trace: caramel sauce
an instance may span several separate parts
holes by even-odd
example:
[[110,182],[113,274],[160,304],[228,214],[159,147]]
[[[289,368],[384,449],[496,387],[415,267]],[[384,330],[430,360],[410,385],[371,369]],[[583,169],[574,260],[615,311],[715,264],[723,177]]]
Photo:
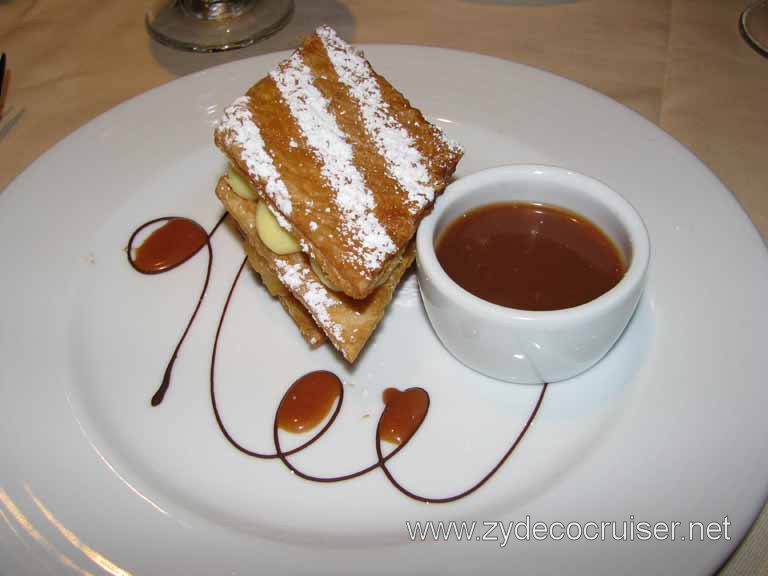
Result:
[[303,376],[294,382],[285,394],[278,408],[276,420],[278,428],[289,432],[298,433],[305,432],[314,428],[329,414],[334,403],[339,396],[342,384],[336,375],[327,371],[314,371]]
[[[170,386],[173,367],[185,339],[196,317],[204,298],[210,279],[213,256],[210,238],[218,229],[226,217],[224,212],[209,234],[196,222],[190,219],[170,216],[153,219],[139,226],[130,236],[127,248],[128,261],[135,270],[144,274],[158,274],[170,271],[193,257],[203,246],[207,247],[208,257],[205,281],[196,306],[168,362],[160,385],[151,399],[151,406],[157,406],[162,402]],[[138,235],[145,229],[160,222],[165,223],[151,233],[138,248],[134,248],[134,243]]]
[[555,310],[573,307],[589,302],[614,287],[625,274],[625,265],[619,250],[608,236],[594,224],[579,214],[551,205],[516,202],[491,204],[469,211],[448,225],[436,243],[437,258],[446,273],[464,289],[485,300],[502,306],[525,310]]
[[[146,274],[155,274],[167,271],[180,265],[195,255],[208,241],[208,233],[197,223],[187,218],[173,217],[168,219],[155,230],[135,249],[135,253],[129,255],[132,265],[139,271]],[[132,248],[134,238],[132,236],[129,249]],[[137,232],[146,227],[146,225],[137,230]]]
[[385,407],[379,423],[378,431],[379,437],[383,440],[397,445],[401,445],[407,442],[423,421],[429,406],[429,398],[426,392],[420,388],[410,388],[404,391],[393,388],[388,388],[383,391],[382,397]]
[[[484,485],[504,463],[522,440],[538,412],[548,387],[544,385],[527,420],[507,450],[493,468],[462,492],[439,498],[417,494],[402,485],[387,467],[387,462],[403,449],[424,420],[429,409],[430,401],[428,393],[420,388],[410,388],[404,391],[393,388],[387,388],[381,396],[385,406],[380,416],[375,435],[376,459],[369,465],[343,475],[319,476],[306,473],[289,461],[288,457],[307,449],[324,435],[336,421],[344,400],[344,388],[339,377],[328,371],[314,371],[301,376],[286,391],[275,413],[273,424],[274,451],[265,452],[249,449],[236,440],[225,425],[216,398],[216,359],[223,325],[233,294],[248,260],[244,257],[232,282],[220,315],[213,343],[209,373],[210,399],[215,419],[222,434],[233,447],[248,456],[263,460],[277,459],[295,475],[309,481],[321,483],[333,483],[351,480],[380,469],[395,488],[407,497],[426,503],[444,503],[456,501],[470,495]],[[210,240],[226,217],[225,213],[208,234],[197,224],[184,218],[170,217],[157,218],[142,225],[133,232],[128,243],[128,259],[133,268],[144,274],[155,274],[165,272],[185,262],[204,246],[207,246],[208,260],[204,284],[196,306],[167,364],[161,385],[152,397],[151,404],[156,407],[162,402],[169,387],[174,363],[205,296],[211,273],[213,254]],[[318,426],[325,419],[325,424],[300,445],[284,452],[280,445],[279,429],[291,432],[306,432]],[[142,230],[160,222],[165,222],[139,246],[134,257],[133,243]],[[384,456],[381,446],[382,440],[397,445]],[[176,246],[168,239],[181,238],[181,246]]]

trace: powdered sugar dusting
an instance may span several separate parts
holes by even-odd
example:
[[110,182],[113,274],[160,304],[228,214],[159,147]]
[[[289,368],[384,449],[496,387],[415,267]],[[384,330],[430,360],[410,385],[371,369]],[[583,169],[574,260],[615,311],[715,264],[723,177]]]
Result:
[[267,207],[273,215],[280,226],[288,232],[292,232],[293,228],[291,224],[279,211],[274,209],[271,205],[267,203]]
[[416,213],[434,200],[434,188],[423,158],[415,147],[414,142],[406,130],[389,111],[389,105],[384,100],[377,82],[364,58],[359,55],[345,42],[338,37],[334,30],[326,26],[321,26],[315,31],[323,43],[329,58],[339,79],[349,90],[359,107],[367,133],[372,137],[379,153],[385,158],[389,175],[407,192],[410,203],[409,208],[412,213]]
[[300,298],[315,320],[328,334],[333,336],[339,342],[344,342],[342,331],[342,326],[332,320],[329,313],[329,308],[337,305],[338,301],[330,297],[327,289],[319,282],[313,279],[307,266],[301,263],[289,264],[279,259],[274,259],[280,281],[295,295]]
[[[242,150],[241,157],[245,163],[249,174],[252,178],[264,183],[265,193],[274,203],[283,216],[287,217],[291,215],[292,207],[289,193],[267,150],[259,129],[255,122],[248,106],[250,99],[246,96],[242,96],[226,109],[216,129],[218,133],[223,134],[225,143],[229,146],[236,144]],[[284,227],[290,230],[290,226],[285,218],[281,218],[275,213],[279,223]]]
[[385,260],[396,251],[396,247],[386,230],[375,215],[375,199],[353,162],[353,151],[328,108],[328,101],[312,83],[313,77],[309,68],[302,60],[300,54],[296,53],[270,74],[308,143],[320,161],[322,175],[334,192],[334,202],[339,208],[343,218],[341,228],[361,249],[347,252],[347,260],[362,266],[364,272],[370,279],[372,271],[378,271]]

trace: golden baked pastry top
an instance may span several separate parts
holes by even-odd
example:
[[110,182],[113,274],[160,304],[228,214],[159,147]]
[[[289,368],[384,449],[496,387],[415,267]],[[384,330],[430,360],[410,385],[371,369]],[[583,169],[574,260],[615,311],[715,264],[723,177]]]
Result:
[[463,152],[459,146],[449,140],[383,78],[375,73],[363,56],[342,40],[329,27],[320,27],[303,45],[227,109],[215,132],[215,142],[248,178],[284,228],[297,238],[303,251],[313,257],[329,280],[350,298],[364,299],[376,289],[377,283],[391,270],[390,261],[401,253],[448,182]]

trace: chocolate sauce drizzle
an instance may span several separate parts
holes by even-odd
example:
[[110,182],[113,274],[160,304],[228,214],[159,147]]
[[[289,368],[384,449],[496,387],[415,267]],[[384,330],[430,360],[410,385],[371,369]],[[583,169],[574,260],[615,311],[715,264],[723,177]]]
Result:
[[[391,484],[405,496],[426,503],[447,503],[461,499],[477,491],[500,469],[525,436],[538,412],[549,385],[544,382],[536,402],[526,422],[511,445],[492,469],[468,489],[448,497],[434,498],[418,494],[406,488],[393,475],[385,464],[408,444],[426,419],[431,403],[426,389],[415,387],[402,391],[395,388],[387,388],[381,396],[385,406],[379,418],[375,432],[376,461],[354,472],[338,476],[316,476],[304,472],[289,461],[288,457],[308,448],[323,436],[334,423],[342,407],[344,396],[344,386],[336,374],[323,370],[310,372],[295,380],[284,394],[273,418],[273,434],[274,452],[259,452],[249,449],[234,438],[225,425],[216,400],[216,358],[223,325],[233,295],[247,262],[247,257],[241,263],[231,285],[218,322],[212,349],[209,380],[211,405],[219,429],[228,442],[243,454],[259,459],[278,459],[296,475],[309,481],[327,483],[351,480],[380,468]],[[213,257],[211,238],[226,217],[226,212],[209,233],[193,220],[171,216],[153,219],[133,231],[128,244],[128,260],[133,268],[143,274],[156,274],[169,271],[190,259],[206,245],[208,253],[208,260],[205,281],[196,306],[166,367],[161,384],[151,399],[151,406],[158,406],[163,400],[170,385],[172,368],[182,345],[204,299],[210,279]],[[297,447],[283,451],[280,442],[280,429],[290,432],[306,432],[320,425],[324,419],[325,423],[317,432]],[[160,222],[166,222],[153,232],[134,250],[134,242],[141,231]],[[394,444],[395,448],[385,455],[382,449],[382,441]]]
[[[166,366],[161,384],[151,399],[151,406],[157,406],[162,402],[170,386],[172,370],[180,349],[196,317],[205,295],[209,283],[213,257],[210,239],[228,215],[224,212],[209,234],[196,222],[187,218],[171,216],[160,217],[149,221],[139,227],[131,234],[126,251],[129,263],[138,272],[149,275],[164,273],[174,269],[189,260],[199,252],[203,246],[207,247],[208,257],[205,281],[195,308]],[[166,222],[150,234],[134,252],[134,241],[143,230],[161,222]],[[171,249],[171,254],[166,254],[162,251]]]

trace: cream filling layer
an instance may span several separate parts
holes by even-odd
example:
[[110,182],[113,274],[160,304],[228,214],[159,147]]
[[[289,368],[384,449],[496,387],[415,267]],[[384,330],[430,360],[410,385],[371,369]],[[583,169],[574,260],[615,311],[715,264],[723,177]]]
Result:
[[251,185],[240,170],[235,165],[230,163],[227,175],[227,179],[231,187],[236,194],[242,198],[250,200],[258,200],[259,198]]
[[277,219],[267,205],[257,194],[248,180],[236,166],[230,164],[227,176],[227,180],[235,193],[242,198],[258,202],[256,212],[256,228],[261,241],[273,252],[280,255],[285,255],[300,252],[301,248],[298,241],[283,227],[279,223]]
[[[227,176],[228,181],[233,191],[241,198],[258,202],[256,210],[256,230],[260,239],[268,249],[279,255],[286,255],[301,252],[301,247],[296,238],[280,225],[277,219],[267,205],[254,190],[251,184],[237,167],[230,164]],[[311,268],[322,284],[332,291],[339,292],[339,288],[326,276],[315,259],[308,255]],[[398,253],[389,264],[387,273],[381,276],[375,285],[379,287],[385,282],[401,259],[402,255]]]
[[296,238],[280,226],[274,215],[263,200],[259,200],[257,205],[256,214],[256,229],[259,236],[263,243],[273,252],[279,255],[285,255],[300,252],[301,248]]

